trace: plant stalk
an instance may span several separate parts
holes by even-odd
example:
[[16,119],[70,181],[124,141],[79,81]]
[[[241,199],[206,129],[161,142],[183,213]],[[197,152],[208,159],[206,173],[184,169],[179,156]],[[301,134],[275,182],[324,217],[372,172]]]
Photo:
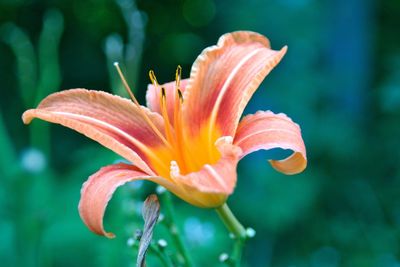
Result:
[[223,222],[230,233],[234,235],[235,242],[231,256],[231,260],[232,266],[236,267],[240,266],[241,260],[244,244],[247,238],[246,230],[234,215],[226,203],[216,209],[217,212],[220,218]]
[[172,239],[175,244],[177,248],[177,249],[182,256],[183,257],[185,266],[189,267],[193,267],[194,265],[186,246],[185,245],[181,237],[181,235],[178,228],[174,222],[175,215],[174,214],[173,205],[171,195],[168,191],[161,193],[161,197],[163,201],[162,204],[164,204],[164,210],[166,215],[165,218],[165,223],[172,237]]

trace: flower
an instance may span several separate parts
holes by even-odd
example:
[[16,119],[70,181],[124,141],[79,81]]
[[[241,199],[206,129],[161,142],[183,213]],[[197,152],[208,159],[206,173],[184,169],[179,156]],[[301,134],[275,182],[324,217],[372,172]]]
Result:
[[148,108],[139,105],[132,94],[134,102],[105,92],[82,89],[72,89],[50,95],[43,100],[36,109],[27,110],[23,115],[23,120],[27,125],[34,118],[38,118],[74,129],[112,150],[133,164],[121,163],[107,166],[102,168],[85,182],[82,188],[79,210],[82,219],[91,231],[111,238],[113,233],[108,233],[104,230],[102,220],[108,202],[117,187],[127,182],[137,180],[147,180],[160,184],[179,197],[195,206],[211,208],[221,206],[234,189],[237,177],[236,168],[238,161],[251,152],[262,149],[282,148],[292,150],[293,154],[284,160],[270,160],[271,165],[277,170],[286,174],[295,174],[304,170],[307,162],[306,153],[299,126],[284,114],[275,114],[269,111],[260,111],[253,115],[246,116],[239,122],[240,118],[247,103],[264,78],[278,63],[287,51],[286,46],[278,51],[270,50],[270,42],[263,36],[254,32],[240,31],[223,35],[219,40],[217,45],[206,48],[194,62],[189,79],[181,80],[180,67],[177,68],[176,81],[159,86],[153,72],[149,72],[153,84],[148,87],[146,98]]

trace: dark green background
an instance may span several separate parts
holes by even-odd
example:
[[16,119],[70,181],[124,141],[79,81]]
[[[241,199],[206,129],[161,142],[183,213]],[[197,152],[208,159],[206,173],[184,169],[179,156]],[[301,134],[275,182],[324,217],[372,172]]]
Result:
[[[150,68],[155,71],[160,82],[172,81],[177,64],[182,65],[184,78],[189,75],[191,64],[203,48],[215,44],[221,34],[236,30],[252,30],[266,35],[276,50],[288,44],[288,54],[257,91],[246,112],[254,112],[259,109],[285,113],[301,125],[309,159],[308,169],[300,175],[286,176],[272,170],[265,160],[271,156],[282,156],[281,152],[261,152],[248,156],[239,164],[237,189],[228,202],[240,221],[256,230],[257,236],[249,241],[244,253],[243,266],[307,266],[318,267],[353,266],[400,267],[399,239],[400,213],[400,1],[347,0],[327,1],[306,0],[244,1],[215,0],[157,1],[137,1],[138,10],[131,24],[127,24],[117,2],[101,0],[26,1],[0,0],[0,7],[0,154],[0,266],[134,266],[136,251],[127,245],[127,240],[136,228],[141,228],[140,203],[155,187],[150,184],[130,184],[117,191],[108,208],[105,220],[106,227],[117,233],[117,238],[112,240],[94,235],[81,222],[77,210],[80,188],[85,179],[100,168],[119,159],[115,154],[70,130],[37,121],[25,127],[20,118],[23,111],[36,105],[35,95],[40,86],[43,94],[65,89],[81,87],[115,92],[119,90],[111,78],[116,73],[108,72],[113,58],[107,59],[104,49],[107,36],[117,33],[121,36],[126,49],[137,49],[133,60],[123,61],[140,102],[143,103]],[[230,251],[231,243],[225,229],[214,211],[195,208],[174,198],[177,221],[199,266],[222,266],[218,261],[218,254]],[[47,38],[40,38],[44,17],[50,21]],[[156,239],[168,237],[160,224],[156,231]],[[63,28],[59,49],[52,44]],[[19,28],[28,39],[15,38]],[[22,56],[15,53],[17,48],[28,53]],[[152,266],[158,266],[158,262],[152,257]]]

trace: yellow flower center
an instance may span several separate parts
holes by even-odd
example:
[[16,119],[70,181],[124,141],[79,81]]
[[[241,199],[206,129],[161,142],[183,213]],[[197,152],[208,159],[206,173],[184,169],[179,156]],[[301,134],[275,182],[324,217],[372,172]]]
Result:
[[184,175],[193,172],[198,171],[206,164],[215,164],[219,159],[221,155],[213,143],[220,137],[220,133],[219,129],[214,128],[210,131],[209,123],[205,123],[199,132],[193,137],[187,129],[188,125],[184,125],[182,113],[183,97],[180,87],[181,75],[181,67],[177,66],[175,81],[175,93],[172,122],[168,115],[167,102],[167,97],[165,89],[160,86],[153,71],[148,72],[155,89],[161,91],[160,105],[161,111],[161,115],[164,120],[164,131],[165,135],[157,128],[141,107],[128,85],[117,63],[115,65],[125,88],[129,94],[132,100],[139,109],[141,114],[156,134],[162,140],[163,145],[158,147],[152,147],[145,151],[147,157],[155,173],[165,178],[170,178],[171,162],[175,161],[179,168],[180,173]]
[[159,85],[153,71],[150,71],[150,78],[156,90],[161,90],[160,106],[161,110],[161,114],[165,123],[165,134],[167,142],[164,147],[156,148],[156,153],[164,164],[159,164],[154,161],[152,165],[156,169],[157,173],[164,177],[170,177],[170,165],[171,161],[175,161],[179,168],[181,174],[186,174],[191,172],[198,171],[206,164],[212,164],[218,161],[220,154],[214,144],[210,144],[210,140],[216,140],[219,136],[217,130],[212,131],[213,136],[209,136],[210,134],[206,127],[203,127],[201,131],[195,136],[189,136],[189,131],[186,130],[187,125],[183,124],[182,108],[183,102],[183,95],[180,89],[181,72],[181,68],[179,65],[176,70],[175,85],[175,93],[172,122],[168,115],[166,90]]

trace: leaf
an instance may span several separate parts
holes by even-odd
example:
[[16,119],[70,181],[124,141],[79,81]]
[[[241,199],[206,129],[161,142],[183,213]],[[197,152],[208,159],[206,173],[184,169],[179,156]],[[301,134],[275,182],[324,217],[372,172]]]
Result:
[[144,267],[146,266],[145,262],[145,258],[146,252],[150,244],[152,237],[154,228],[159,216],[160,212],[160,205],[157,196],[154,194],[150,194],[146,199],[144,203],[142,211],[142,215],[144,220],[144,227],[142,236],[140,240],[137,262],[136,267]]

